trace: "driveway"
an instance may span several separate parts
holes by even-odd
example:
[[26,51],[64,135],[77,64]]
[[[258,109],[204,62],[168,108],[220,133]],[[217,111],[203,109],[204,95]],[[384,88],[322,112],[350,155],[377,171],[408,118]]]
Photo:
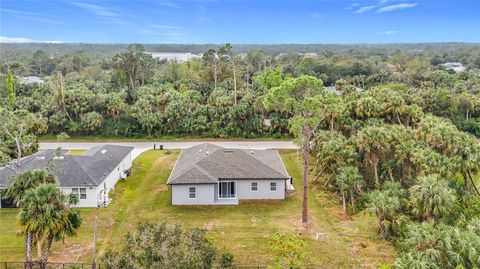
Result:
[[[164,142],[158,141],[160,142],[40,142],[40,149],[55,149],[60,147],[64,149],[86,149],[105,144],[129,146],[134,147],[133,153],[133,158],[135,158],[148,149],[153,149],[153,145],[163,145],[165,149],[182,149],[194,146],[204,142]],[[209,142],[211,143],[228,148],[240,148],[263,149],[297,149],[298,147],[291,141],[229,141],[227,142]]]

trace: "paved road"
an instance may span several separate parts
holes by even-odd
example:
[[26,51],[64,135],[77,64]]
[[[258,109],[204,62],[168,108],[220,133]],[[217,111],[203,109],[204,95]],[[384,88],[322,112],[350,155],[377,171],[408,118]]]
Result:
[[[153,144],[162,144],[165,149],[181,149],[190,147],[203,143],[201,142],[164,142],[158,141],[160,142],[40,142],[40,149],[55,149],[59,147],[66,149],[88,149],[95,146],[106,144],[130,146],[134,147],[133,158],[138,157],[143,152],[149,149],[153,149]],[[294,149],[299,148],[291,141],[230,141],[226,142],[210,142],[228,148],[241,148],[264,149]]]

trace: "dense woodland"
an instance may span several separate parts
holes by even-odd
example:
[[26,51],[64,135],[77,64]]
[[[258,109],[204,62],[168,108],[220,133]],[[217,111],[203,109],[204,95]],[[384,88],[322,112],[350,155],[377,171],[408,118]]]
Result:
[[[21,142],[23,155],[35,152],[37,135],[52,134],[60,137],[90,135],[125,137],[193,136],[202,137],[294,137],[302,149],[306,172],[314,176],[313,182],[304,181],[304,188],[316,185],[336,193],[345,212],[354,216],[357,212],[370,211],[378,217],[378,236],[395,243],[400,256],[391,266],[398,268],[480,268],[480,193],[478,189],[480,166],[480,47],[468,45],[442,46],[414,50],[410,44],[407,49],[355,47],[334,50],[320,49],[316,55],[291,52],[279,55],[256,50],[240,55],[229,44],[207,49],[200,58],[183,63],[154,60],[143,45],[134,44],[108,57],[94,57],[89,51],[73,51],[55,56],[39,50],[29,54],[16,47],[12,55],[2,55],[3,90],[1,95],[3,128],[2,157],[3,161],[19,156],[17,142]],[[444,62],[461,62],[467,69],[462,72],[449,71],[443,66]],[[43,84],[22,84],[20,78],[32,75],[45,79]],[[338,92],[326,91],[324,86],[334,86]],[[307,206],[305,202],[304,223],[308,223]]]

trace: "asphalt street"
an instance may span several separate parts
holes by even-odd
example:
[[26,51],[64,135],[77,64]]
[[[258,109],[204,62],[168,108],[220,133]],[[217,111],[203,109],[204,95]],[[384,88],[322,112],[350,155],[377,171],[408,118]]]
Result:
[[[160,141],[156,142],[40,142],[40,149],[54,149],[58,148],[67,149],[88,149],[100,145],[107,144],[129,146],[134,147],[133,158],[138,157],[141,153],[154,147],[155,143],[158,149],[158,145],[163,145],[164,149],[182,149],[194,146],[203,143],[202,141],[190,142],[165,142]],[[291,141],[230,141],[214,142],[208,141],[211,143],[228,148],[240,148],[263,149],[297,149],[298,147]]]

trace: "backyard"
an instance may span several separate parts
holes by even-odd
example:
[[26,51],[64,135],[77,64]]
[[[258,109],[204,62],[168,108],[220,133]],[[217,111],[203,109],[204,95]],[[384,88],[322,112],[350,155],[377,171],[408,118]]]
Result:
[[[100,256],[107,248],[119,248],[126,232],[133,230],[137,221],[166,221],[171,224],[176,223],[189,228],[203,228],[218,249],[230,251],[234,254],[236,263],[240,265],[266,265],[272,262],[273,254],[268,245],[269,239],[276,231],[299,233],[307,242],[306,249],[309,253],[309,264],[326,268],[375,268],[394,259],[396,254],[393,247],[387,242],[376,238],[376,230],[374,217],[368,214],[358,214],[354,217],[347,216],[342,212],[338,197],[316,188],[310,188],[310,217],[311,227],[307,230],[303,229],[301,223],[301,181],[302,177],[301,158],[294,150],[281,150],[282,158],[294,182],[297,191],[284,201],[253,201],[243,202],[238,206],[171,206],[170,201],[170,191],[165,183],[180,151],[155,151],[151,150],[142,154],[135,160],[131,177],[118,183],[113,194],[113,201],[108,208],[98,209],[80,209],[84,221],[77,237],[69,238],[65,245],[59,242],[55,243],[51,260],[66,262],[89,262],[92,256],[93,224],[98,217],[98,248]],[[21,261],[23,257],[23,239],[16,234],[18,227],[15,221],[18,209],[0,209],[0,261]],[[322,233],[317,241],[317,233]]]

